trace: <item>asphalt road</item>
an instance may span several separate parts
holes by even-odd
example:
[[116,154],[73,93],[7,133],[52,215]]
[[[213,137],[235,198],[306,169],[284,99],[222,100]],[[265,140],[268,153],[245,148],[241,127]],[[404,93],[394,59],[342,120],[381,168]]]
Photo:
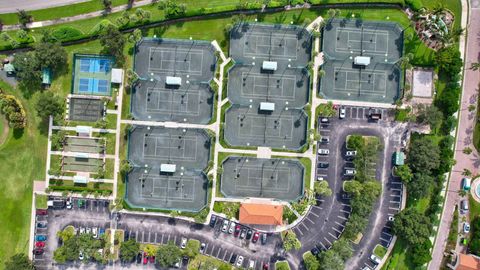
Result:
[[[69,4],[85,2],[90,0],[47,0],[49,1],[43,0],[31,0],[13,1],[9,1],[5,0],[0,2],[0,14],[7,13],[13,13],[19,10],[33,10],[42,9],[59,6],[64,6]],[[89,1],[95,1],[91,0]]]

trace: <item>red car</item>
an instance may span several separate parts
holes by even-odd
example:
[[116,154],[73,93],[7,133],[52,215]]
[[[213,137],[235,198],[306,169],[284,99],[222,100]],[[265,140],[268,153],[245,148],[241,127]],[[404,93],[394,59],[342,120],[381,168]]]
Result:
[[239,234],[241,230],[241,226],[237,224],[235,228],[234,235],[234,237],[238,237]]
[[48,213],[49,212],[45,209],[36,209],[36,215],[47,215]]
[[252,242],[255,243],[257,242],[260,236],[259,232],[255,232],[252,238]]
[[269,268],[268,264],[266,263],[264,263],[263,266],[263,270],[268,270]]
[[147,264],[148,262],[148,257],[146,252],[144,252],[143,256],[144,254],[143,260],[143,264]]
[[41,242],[36,242],[35,245],[37,248],[41,248],[45,247],[45,242],[43,242],[39,241]]
[[149,257],[150,263],[154,264],[152,263],[155,263],[155,256],[151,256]]

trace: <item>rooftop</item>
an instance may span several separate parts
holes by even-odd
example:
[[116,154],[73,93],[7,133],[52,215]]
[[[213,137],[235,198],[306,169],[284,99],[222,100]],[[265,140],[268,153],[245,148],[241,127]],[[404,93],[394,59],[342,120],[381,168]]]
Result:
[[240,208],[239,219],[240,223],[246,224],[269,225],[282,225],[283,209],[283,205],[275,205],[263,204],[243,203]]

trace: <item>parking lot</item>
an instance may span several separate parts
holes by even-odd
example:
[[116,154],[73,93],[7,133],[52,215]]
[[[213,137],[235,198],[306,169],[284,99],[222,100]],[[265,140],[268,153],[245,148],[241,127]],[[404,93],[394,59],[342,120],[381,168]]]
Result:
[[[353,178],[345,173],[347,169],[355,169],[351,158],[346,157],[346,137],[351,134],[358,134],[379,137],[385,149],[380,153],[376,164],[372,164],[371,175],[382,182],[383,192],[379,201],[373,208],[375,212],[370,216],[369,223],[359,244],[354,246],[355,252],[353,257],[345,264],[347,269],[361,269],[366,266],[374,270],[374,266],[370,258],[374,248],[378,244],[387,247],[391,244],[392,236],[390,216],[396,214],[401,209],[403,184],[399,180],[391,176],[391,158],[394,151],[400,147],[406,125],[392,122],[392,113],[386,109],[377,109],[373,111],[367,107],[345,107],[345,119],[340,119],[338,114],[328,119],[328,123],[319,120],[318,130],[322,138],[328,137],[328,141],[318,141],[317,150],[321,149],[322,154],[317,154],[316,179],[328,181],[329,185],[333,192],[332,197],[320,197],[303,220],[294,229],[302,243],[302,248],[298,253],[299,255],[313,248],[320,250],[328,249],[343,231],[351,211],[348,194],[343,193],[342,188],[343,181]],[[382,117],[377,121],[373,121],[369,118],[370,112],[381,113]],[[312,230],[313,225],[318,229]]]
[[[48,209],[48,215],[41,215],[35,220],[47,224],[46,228],[36,228],[36,235],[46,235],[45,252],[41,255],[36,255],[34,261],[37,269],[62,269],[66,266],[56,266],[53,260],[53,251],[58,247],[59,243],[56,233],[70,224],[77,229],[84,228],[88,230],[94,228],[105,230],[111,228],[124,230],[124,240],[133,239],[141,243],[165,244],[171,241],[180,246],[181,238],[196,239],[205,244],[203,254],[214,257],[229,263],[232,255],[243,256],[244,260],[242,266],[246,267],[252,259],[255,265],[254,269],[261,269],[264,264],[273,267],[272,255],[280,252],[278,246],[280,239],[277,235],[267,234],[265,243],[261,243],[262,234],[258,234],[257,240],[253,241],[256,232],[252,230],[250,237],[240,234],[241,229],[247,232],[250,228],[241,225],[239,233],[232,231],[232,233],[222,232],[223,219],[216,216],[216,221],[210,225],[197,224],[177,219],[157,216],[148,216],[136,214],[122,213],[111,214],[108,209],[109,204],[107,201],[90,199],[72,199],[72,209]],[[152,264],[148,263],[147,265],[132,263],[122,264],[118,262],[114,264],[102,266],[102,269],[134,269],[157,268]],[[66,265],[78,269],[97,269],[98,265],[94,264],[84,264],[77,261]],[[181,269],[186,269],[185,264]]]

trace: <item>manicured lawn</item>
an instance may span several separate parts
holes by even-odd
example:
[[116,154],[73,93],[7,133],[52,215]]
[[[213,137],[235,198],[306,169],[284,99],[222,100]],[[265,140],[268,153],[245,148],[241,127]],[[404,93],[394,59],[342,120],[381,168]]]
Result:
[[226,215],[229,218],[238,218],[240,203],[226,202],[215,202],[214,205],[213,210],[218,213],[222,213]]
[[35,207],[39,209],[47,209],[47,203],[48,197],[45,195],[37,194],[35,197]]
[[470,213],[470,220],[473,220],[475,217],[480,216],[480,203],[476,202],[475,200],[469,192],[468,197],[470,209],[469,211]]
[[377,245],[374,250],[374,254],[381,259],[386,255],[387,249],[384,247],[380,245]]
[[382,270],[404,270],[415,269],[415,267],[411,263],[408,257],[407,249],[407,245],[405,242],[400,239],[399,238],[396,242],[391,254],[391,255],[386,262]]
[[30,219],[30,212],[32,200],[32,188],[33,180],[38,179],[44,179],[45,167],[46,147],[47,143],[45,134],[41,134],[37,128],[39,121],[35,116],[31,100],[26,100],[19,92],[0,80],[0,88],[10,94],[13,94],[20,99],[27,113],[27,127],[22,131],[14,131],[12,136],[0,149],[0,170],[2,173],[2,181],[0,181],[0,204],[2,208],[0,212],[0,257],[1,265],[9,257],[18,252],[26,252],[28,247]]
[[210,257],[203,255],[197,255],[195,258],[190,261],[187,267],[188,270],[197,270],[202,265],[211,265],[216,269],[232,269],[232,266],[219,260],[212,258],[214,257]]
[[275,269],[278,270],[290,270],[290,266],[289,266],[288,262],[284,261],[279,261],[275,263]]

